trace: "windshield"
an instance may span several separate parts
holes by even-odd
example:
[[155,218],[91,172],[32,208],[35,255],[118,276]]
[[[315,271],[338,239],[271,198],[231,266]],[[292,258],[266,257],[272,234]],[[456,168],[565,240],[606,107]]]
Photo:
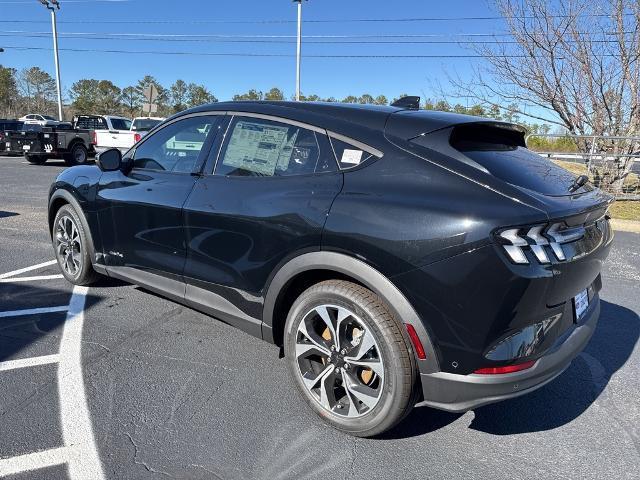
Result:
[[47,120],[57,121],[56,119],[50,116],[43,115],[43,118]]
[[154,119],[135,119],[131,128],[131,130],[140,131],[148,131],[157,125],[162,122],[162,120]]
[[118,130],[130,130],[131,126],[131,120],[119,118],[113,118],[112,117],[111,122],[113,129]]

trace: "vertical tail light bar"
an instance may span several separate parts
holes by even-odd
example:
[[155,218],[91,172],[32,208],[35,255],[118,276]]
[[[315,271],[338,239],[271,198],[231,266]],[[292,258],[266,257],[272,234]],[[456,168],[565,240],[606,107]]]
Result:
[[550,225],[544,224],[534,225],[529,227],[509,228],[502,231],[497,234],[498,239],[510,260],[517,264],[529,264],[529,260],[525,252],[529,249],[540,264],[547,264],[551,263],[548,251],[545,247],[549,247],[558,261],[566,261],[566,255],[561,245],[579,240],[584,236],[585,230],[584,226],[568,227],[561,221]]

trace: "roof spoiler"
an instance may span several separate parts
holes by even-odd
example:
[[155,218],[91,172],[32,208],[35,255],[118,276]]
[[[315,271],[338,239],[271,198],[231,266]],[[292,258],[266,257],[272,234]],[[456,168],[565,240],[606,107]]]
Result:
[[392,107],[395,107],[407,109],[418,110],[420,105],[420,96],[403,96],[391,104]]

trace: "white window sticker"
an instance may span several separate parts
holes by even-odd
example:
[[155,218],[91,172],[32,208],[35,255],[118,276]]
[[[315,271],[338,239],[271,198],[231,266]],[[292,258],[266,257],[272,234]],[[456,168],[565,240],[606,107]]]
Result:
[[341,163],[357,165],[361,162],[362,154],[363,152],[360,150],[345,149],[342,154]]

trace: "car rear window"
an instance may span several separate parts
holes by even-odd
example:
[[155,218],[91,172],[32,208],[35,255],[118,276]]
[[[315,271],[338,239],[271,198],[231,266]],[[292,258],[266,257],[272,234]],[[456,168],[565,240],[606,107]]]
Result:
[[[450,137],[450,145],[482,167],[496,178],[513,185],[551,196],[572,195],[569,189],[574,183],[576,176],[545,158],[527,149],[524,145],[524,138],[522,133],[514,129],[497,127],[492,125],[472,124],[465,124],[454,128]],[[428,135],[414,138],[412,141],[423,146],[431,148]],[[574,193],[590,190],[591,186],[586,186]]]
[[82,129],[90,129],[95,130],[106,129],[107,125],[105,119],[102,117],[80,116],[77,120],[76,124],[77,128]]
[[161,120],[153,119],[134,119],[132,126],[132,130],[141,131],[148,131],[150,130],[161,122]]
[[111,120],[112,127],[116,130],[130,130],[131,124],[131,120],[113,118]]

